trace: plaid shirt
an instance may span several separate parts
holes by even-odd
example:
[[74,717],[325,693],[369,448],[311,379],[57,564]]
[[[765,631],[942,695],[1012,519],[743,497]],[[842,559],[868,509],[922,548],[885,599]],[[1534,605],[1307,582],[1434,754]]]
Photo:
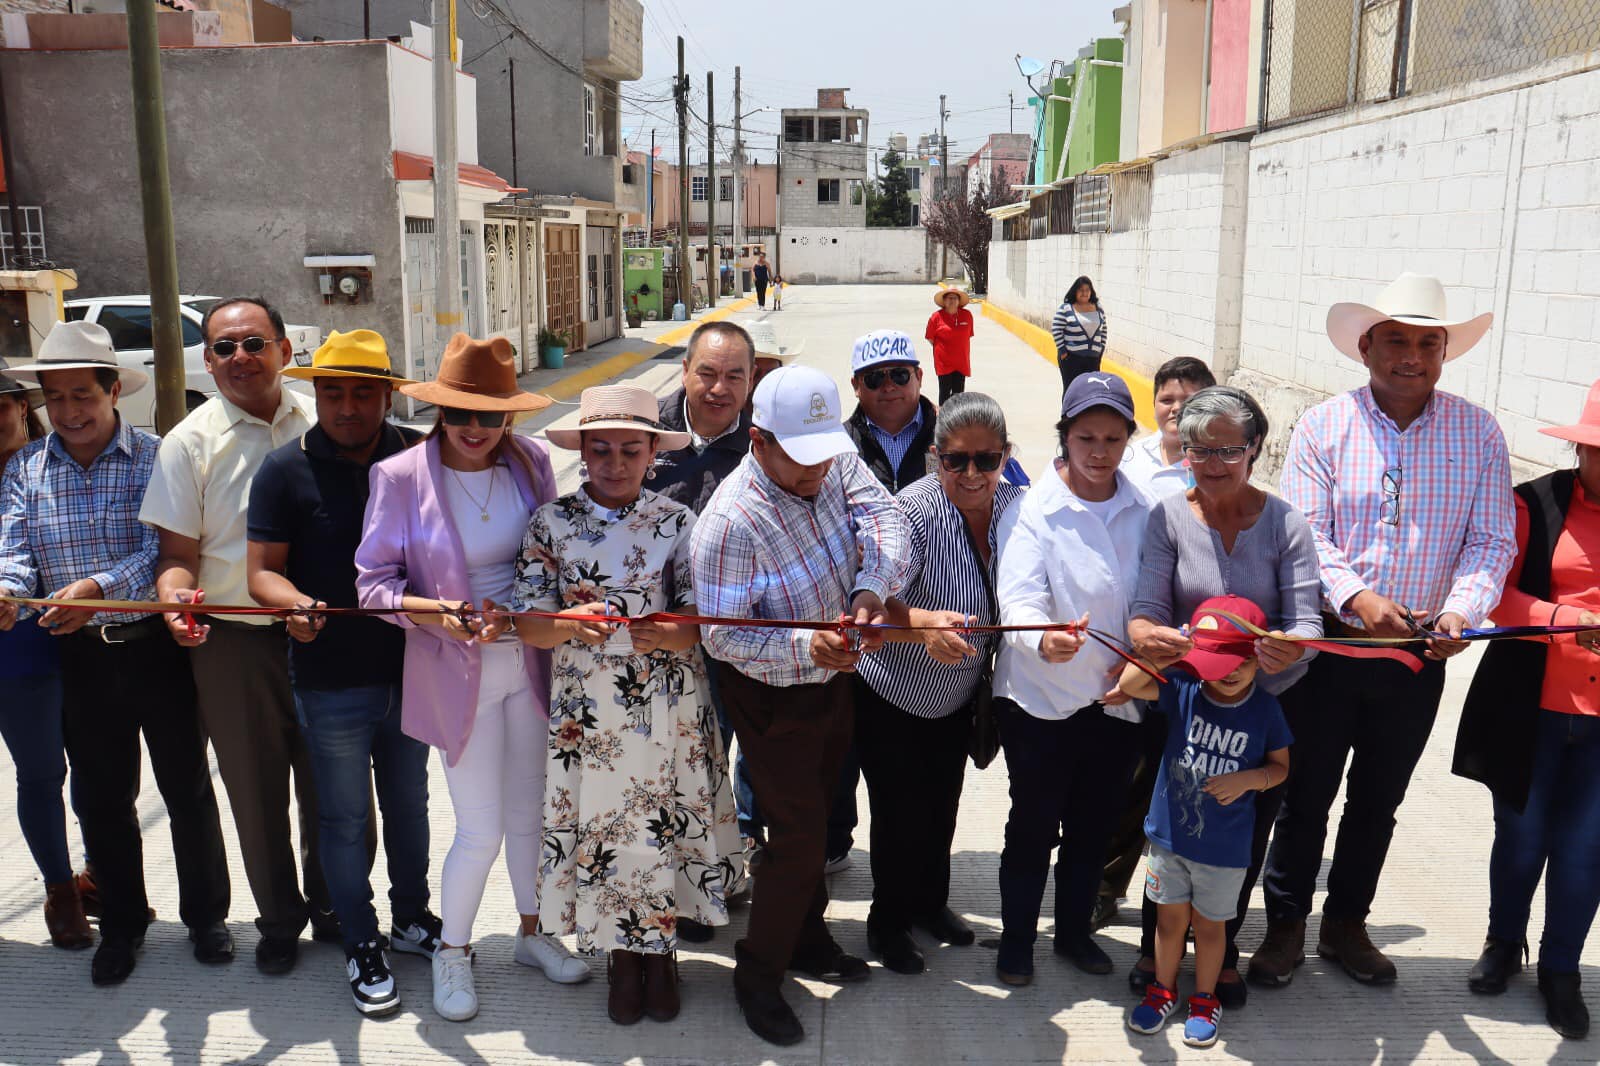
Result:
[[[1339,609],[1365,588],[1425,615],[1455,612],[1471,626],[1480,624],[1497,602],[1516,549],[1508,450],[1502,431],[1489,412],[1454,395],[1436,391],[1420,417],[1403,432],[1377,406],[1367,386],[1328,400],[1301,415],[1291,438],[1281,484],[1283,496],[1307,515],[1315,537],[1326,609],[1357,625],[1360,619]],[[1385,472],[1399,470],[1399,496],[1385,492]],[[1388,509],[1396,524],[1381,520]]]
[[[138,513],[160,444],[158,437],[133,428],[119,416],[118,433],[86,469],[68,455],[55,432],[25,446],[8,462],[0,490],[0,588],[13,595],[46,596],[82,578],[93,578],[101,587],[103,599],[153,600],[154,565],[159,551],[156,530],[139,522]],[[138,621],[148,615],[125,612],[97,612],[89,623],[99,625]]]
[[[799,620],[838,618],[856,591],[870,591],[885,601],[899,591],[908,557],[909,536],[904,517],[868,467],[854,453],[837,457],[814,500],[804,500],[772,483],[753,455],[748,455],[711,497],[694,529],[690,544],[698,611],[710,616]],[[815,666],[808,647],[815,631],[708,626],[702,629],[706,651],[752,678],[774,686],[823,683],[835,673]]]

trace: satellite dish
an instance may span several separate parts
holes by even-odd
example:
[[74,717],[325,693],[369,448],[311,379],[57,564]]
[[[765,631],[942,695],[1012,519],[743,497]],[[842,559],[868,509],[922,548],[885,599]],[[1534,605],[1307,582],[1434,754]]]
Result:
[[1019,71],[1025,79],[1030,78],[1042,72],[1047,65],[1041,61],[1019,55],[1014,58]]

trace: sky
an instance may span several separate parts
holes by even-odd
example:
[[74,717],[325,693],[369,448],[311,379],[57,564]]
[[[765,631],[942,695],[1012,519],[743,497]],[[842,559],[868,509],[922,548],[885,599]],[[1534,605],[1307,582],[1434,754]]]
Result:
[[[672,79],[676,72],[676,36],[686,38],[685,68],[691,84],[690,157],[695,162],[705,158],[706,71],[714,72],[716,125],[732,126],[734,66],[742,68],[744,135],[748,159],[772,162],[782,107],[814,107],[818,87],[848,87],[847,105],[870,110],[870,143],[883,148],[892,133],[905,133],[913,148],[919,134],[938,132],[939,94],[946,94],[951,159],[965,159],[993,132],[1031,132],[1032,112],[1025,107],[1029,91],[1014,62],[1016,53],[1042,61],[1071,60],[1092,38],[1121,35],[1111,13],[1123,0],[987,0],[981,3],[928,0],[916,5],[894,0],[804,0],[800,3],[714,3],[707,0],[644,0],[644,77],[621,87],[625,99],[622,125],[632,147],[649,148],[651,129],[666,161],[677,162],[677,144]],[[719,158],[726,158],[732,143],[731,131],[719,131]],[[1009,117],[1007,92],[1014,92],[1017,111]]]

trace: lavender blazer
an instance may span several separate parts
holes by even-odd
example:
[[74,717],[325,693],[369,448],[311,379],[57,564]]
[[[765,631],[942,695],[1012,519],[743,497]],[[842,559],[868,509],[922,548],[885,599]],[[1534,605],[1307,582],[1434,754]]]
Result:
[[[364,607],[399,611],[405,593],[446,600],[471,600],[463,546],[446,504],[439,442],[435,437],[373,465],[370,476],[371,491],[365,514],[363,538],[355,556],[359,604]],[[481,673],[481,648],[452,639],[437,626],[418,626],[402,613],[385,617],[406,630],[401,725],[406,734],[443,751],[448,765],[455,765],[473,732]],[[511,458],[508,464],[529,514],[557,496],[554,475],[545,446],[526,437],[512,437],[536,471],[532,483],[520,463]],[[550,652],[524,647],[524,661],[535,701],[547,716],[550,691]]]

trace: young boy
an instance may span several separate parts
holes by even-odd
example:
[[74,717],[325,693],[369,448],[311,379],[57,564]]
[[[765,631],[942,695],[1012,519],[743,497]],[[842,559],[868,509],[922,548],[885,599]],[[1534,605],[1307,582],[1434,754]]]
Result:
[[1216,1043],[1221,1011],[1215,991],[1226,947],[1225,923],[1234,917],[1239,893],[1249,863],[1254,817],[1254,793],[1282,784],[1288,775],[1291,736],[1277,698],[1255,686],[1254,637],[1221,613],[1226,612],[1265,630],[1267,622],[1259,607],[1247,599],[1224,596],[1206,600],[1196,609],[1189,628],[1194,647],[1162,685],[1131,665],[1122,674],[1121,689],[1136,698],[1152,699],[1154,708],[1168,717],[1167,739],[1145,827],[1150,846],[1145,891],[1158,906],[1156,937],[1156,978],[1126,1020],[1129,1029],[1150,1035],[1160,1030],[1177,1005],[1175,988],[1187,930],[1192,924],[1195,943],[1195,986],[1184,1031],[1184,1044],[1204,1048]]

